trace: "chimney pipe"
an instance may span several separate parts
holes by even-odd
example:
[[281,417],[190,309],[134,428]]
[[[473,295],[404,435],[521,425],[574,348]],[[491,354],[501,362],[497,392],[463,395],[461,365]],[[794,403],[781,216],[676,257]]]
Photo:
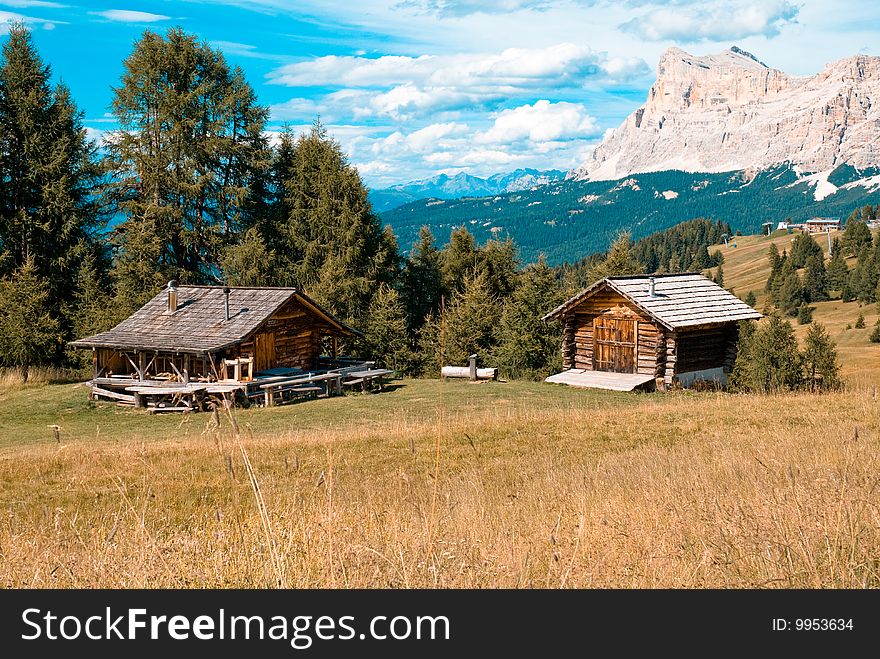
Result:
[[227,285],[223,290],[225,298],[225,320],[229,321],[230,317],[230,307],[229,298],[231,290]]
[[176,312],[178,305],[178,301],[177,280],[169,280],[167,287],[167,309],[170,314]]
[[655,277],[651,276],[650,278],[649,276],[649,292],[651,298],[655,297]]

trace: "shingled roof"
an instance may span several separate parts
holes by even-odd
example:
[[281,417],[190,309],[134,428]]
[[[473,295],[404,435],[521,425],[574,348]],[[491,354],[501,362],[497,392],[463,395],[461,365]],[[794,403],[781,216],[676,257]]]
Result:
[[[606,286],[626,298],[662,325],[671,330],[751,319],[759,319],[763,315],[700,273],[685,273],[664,275],[642,275],[604,278],[585,289],[543,317],[545,321],[563,315]],[[650,292],[650,281],[654,279],[654,296]]]
[[251,335],[283,305],[294,298],[341,335],[353,336],[361,333],[335,318],[302,292],[294,288],[231,287],[229,296],[230,318],[226,321],[224,286],[190,286],[177,286],[178,305],[176,311],[169,313],[167,303],[168,289],[162,291],[132,315],[111,330],[71,342],[71,346],[78,348],[108,348],[124,350],[152,350],[201,354],[219,351],[241,342]]

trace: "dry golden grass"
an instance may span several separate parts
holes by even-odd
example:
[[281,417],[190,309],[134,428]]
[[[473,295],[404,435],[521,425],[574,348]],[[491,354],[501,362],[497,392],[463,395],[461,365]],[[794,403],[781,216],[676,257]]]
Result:
[[[244,424],[236,431],[230,418],[200,415],[186,422],[189,431],[150,436],[151,417],[143,416],[144,437],[125,441],[77,439],[17,445],[0,455],[0,586],[75,587],[689,587],[880,587],[880,405],[873,389],[823,395],[747,396],[685,392],[654,396],[572,395],[570,390],[539,384],[444,385],[422,380],[372,398],[398,402],[400,408],[366,424],[349,417],[324,430],[293,424],[268,434]],[[561,392],[555,405],[543,392]],[[298,413],[308,424],[309,402]],[[466,393],[468,405],[450,403]]]

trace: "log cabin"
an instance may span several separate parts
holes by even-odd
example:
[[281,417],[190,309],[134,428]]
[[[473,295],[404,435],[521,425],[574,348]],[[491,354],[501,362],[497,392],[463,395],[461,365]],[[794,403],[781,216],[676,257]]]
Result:
[[703,275],[696,273],[608,277],[583,290],[543,317],[544,321],[561,320],[563,324],[562,357],[564,372],[548,377],[546,381],[582,387],[624,390],[647,389],[667,389],[675,383],[688,386],[699,380],[712,381],[724,385],[735,360],[739,320],[760,319],[761,314]]
[[297,288],[237,287],[177,285],[173,280],[166,288],[129,317],[110,330],[71,342],[71,347],[93,351],[93,377],[90,383],[93,392],[125,402],[134,397],[127,393],[141,386],[169,385],[196,388],[196,383],[225,383],[218,388],[230,392],[254,382],[258,374],[299,373],[317,370],[323,346],[329,346],[330,359],[336,359],[339,340],[360,336],[360,332],[337,319]]

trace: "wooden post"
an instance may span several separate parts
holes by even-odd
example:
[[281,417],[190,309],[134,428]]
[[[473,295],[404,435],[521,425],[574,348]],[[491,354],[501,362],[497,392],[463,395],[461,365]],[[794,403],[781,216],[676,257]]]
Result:
[[273,402],[272,387],[267,387],[264,392],[265,406],[268,407],[273,407]]
[[334,334],[332,338],[332,356],[334,363],[337,358],[338,354],[338,336]]
[[99,354],[97,350],[93,348],[93,379],[97,379],[99,375]]
[[188,354],[184,354],[183,361],[183,380],[184,384],[189,384],[190,376],[189,372],[190,370],[190,355]]
[[145,380],[146,368],[146,354],[141,350],[138,354],[138,376],[141,381]]
[[470,379],[475,381],[477,378],[477,369],[476,365],[477,355],[473,354],[469,356],[469,375]]

